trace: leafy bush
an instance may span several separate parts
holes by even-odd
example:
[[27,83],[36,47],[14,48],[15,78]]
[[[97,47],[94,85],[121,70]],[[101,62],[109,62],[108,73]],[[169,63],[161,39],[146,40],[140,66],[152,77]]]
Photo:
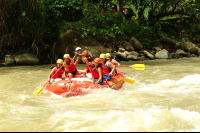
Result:
[[100,13],[97,6],[91,6],[90,9],[84,12],[85,17],[81,21],[73,23],[68,23],[66,26],[66,30],[69,29],[76,30],[77,32],[82,34],[82,37],[86,36],[103,37],[101,36],[118,39],[125,38],[129,37],[129,38],[133,36],[139,39],[143,44],[145,48],[150,48],[155,42],[161,33],[161,28],[159,24],[157,24],[153,26],[148,26],[144,25],[137,21],[127,21],[122,13],[120,13],[109,11],[108,11],[104,13]]

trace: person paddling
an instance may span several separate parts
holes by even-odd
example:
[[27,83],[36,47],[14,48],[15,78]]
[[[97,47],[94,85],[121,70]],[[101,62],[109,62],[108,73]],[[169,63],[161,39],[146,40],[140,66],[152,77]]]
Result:
[[90,53],[86,50],[82,51],[83,50],[79,47],[78,46],[75,50],[75,54],[78,56],[75,63],[73,64],[76,65],[77,65],[82,58],[83,57],[85,56],[87,58],[88,62],[92,62],[94,60]]
[[[74,61],[70,56],[69,54],[64,54],[63,59],[64,60],[65,60],[67,56],[71,61],[73,64],[74,62]],[[54,64],[49,68],[52,69],[57,66],[56,65],[56,64]]]
[[79,75],[83,74],[83,77],[86,77],[86,72],[83,70],[77,70],[75,66],[71,61],[69,57],[66,57],[66,58],[63,64],[65,68],[65,74],[66,72],[68,77],[69,75],[69,79],[71,82],[71,78],[75,76],[77,74],[81,74]]
[[[71,58],[69,54],[64,54],[63,58],[64,62],[66,58],[69,58],[70,62],[74,64],[74,60]],[[64,75],[67,76],[67,73],[66,70]]]
[[[62,66],[63,64],[63,60],[62,59],[58,59],[56,63],[56,66],[53,68],[48,76],[48,80],[50,80],[51,77],[53,79],[58,78],[62,78],[62,76],[65,70],[63,66]],[[62,67],[61,69],[60,70],[61,65]],[[57,71],[58,69],[58,73]]]
[[[91,62],[87,64],[90,64],[86,66],[84,70],[86,73],[89,73],[90,71],[94,66],[94,61]],[[87,60],[85,56],[82,60],[84,64],[85,63],[86,63]],[[89,69],[90,69],[90,70],[89,71]]]
[[111,57],[110,53],[106,53],[106,59],[115,65],[120,66],[120,63],[114,59],[111,59]]
[[[106,53],[106,59],[112,63],[112,64],[116,66],[120,66],[120,63],[115,60],[116,59],[111,59],[111,57],[110,53]],[[117,70],[116,68],[113,74],[115,75],[119,75],[117,74]],[[111,69],[112,71],[112,68]]]
[[94,66],[91,71],[93,76],[95,80],[94,82],[94,80],[92,81],[96,84],[98,84],[102,85],[103,83],[103,79],[102,68],[103,70],[101,63],[101,59],[99,58],[95,58],[94,62]]
[[69,58],[72,64],[73,63],[74,65],[74,60],[71,58],[69,54],[64,54],[63,59],[64,60],[67,58]]
[[105,80],[110,80],[112,75],[113,75],[116,69],[115,65],[114,65],[109,61],[106,59],[106,55],[105,54],[101,54],[100,57],[100,58],[102,61],[103,73],[102,71]]

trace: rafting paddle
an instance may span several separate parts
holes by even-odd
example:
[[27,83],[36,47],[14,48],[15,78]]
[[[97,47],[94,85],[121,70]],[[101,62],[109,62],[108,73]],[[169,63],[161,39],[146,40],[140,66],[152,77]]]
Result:
[[121,79],[117,80],[117,82],[124,81],[130,84],[136,83],[134,82],[136,81],[128,78],[119,78]]
[[145,65],[143,64],[135,64],[130,66],[126,65],[121,65],[118,67],[130,67],[137,70],[144,70],[145,69]]
[[59,70],[64,66],[62,65],[55,73],[53,76],[51,76],[50,80],[47,81],[45,85],[41,88],[37,89],[33,94],[40,95],[43,89],[46,85],[51,79],[51,78],[55,76]]
[[76,55],[76,53],[73,58],[73,61],[75,59]]

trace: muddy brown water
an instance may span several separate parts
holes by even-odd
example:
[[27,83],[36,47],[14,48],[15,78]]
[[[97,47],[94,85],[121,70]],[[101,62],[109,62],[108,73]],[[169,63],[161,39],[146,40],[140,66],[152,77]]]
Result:
[[[145,64],[145,70],[136,70],[132,68],[122,67],[118,67],[123,73],[124,71],[129,78],[135,80],[134,84],[125,83],[123,87],[119,90],[113,90],[109,88],[99,89],[95,90],[88,94],[84,95],[68,97],[63,97],[55,95],[51,95],[45,92],[40,95],[33,95],[33,92],[44,85],[47,81],[47,77],[50,71],[50,65],[24,66],[10,67],[0,67],[0,131],[40,131],[55,132],[59,131],[70,132],[79,131],[83,132],[98,131],[102,132],[109,131],[127,131],[125,132],[146,131],[200,131],[200,58],[180,58],[182,59],[164,60],[155,60],[136,62],[123,62],[122,65]],[[76,67],[79,69],[84,69],[85,65],[81,64]]]

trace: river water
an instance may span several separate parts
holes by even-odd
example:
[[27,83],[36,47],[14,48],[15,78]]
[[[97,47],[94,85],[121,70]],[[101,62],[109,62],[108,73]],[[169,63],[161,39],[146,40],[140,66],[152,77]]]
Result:
[[[78,96],[64,97],[49,94],[44,92],[40,95],[33,95],[33,92],[44,85],[47,81],[47,77],[51,69],[49,67],[52,65],[25,66],[9,67],[0,67],[0,132],[11,131],[23,131],[31,132],[35,131],[58,132],[72,132],[76,131],[87,132],[125,131],[127,132],[146,131],[150,132],[151,131],[200,131],[200,65],[199,67],[200,58],[180,58],[182,59],[162,60],[155,60],[135,62],[136,61],[120,63],[124,65],[143,64],[145,65],[145,70],[136,70],[132,68],[122,67],[118,67],[118,69],[125,73],[130,78],[136,81],[134,84],[125,83],[123,87],[119,90],[114,90],[107,88],[101,89],[97,89],[88,94]],[[77,66],[78,69],[82,69],[85,67],[84,63]]]

